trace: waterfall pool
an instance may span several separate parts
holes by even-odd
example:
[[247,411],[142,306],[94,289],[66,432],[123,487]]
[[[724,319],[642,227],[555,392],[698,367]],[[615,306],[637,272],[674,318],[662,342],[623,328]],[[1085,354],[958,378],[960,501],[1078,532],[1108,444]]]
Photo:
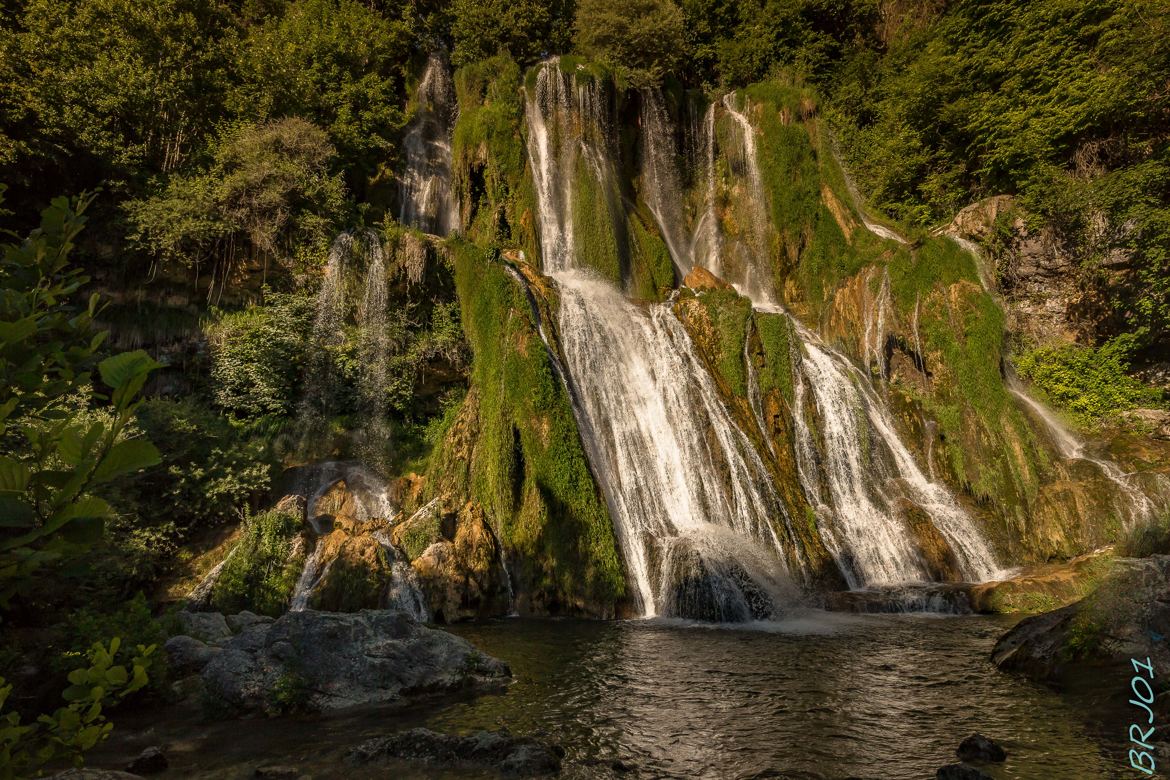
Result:
[[114,738],[94,755],[93,766],[119,766],[147,745],[162,745],[172,763],[168,776],[249,778],[258,766],[290,765],[315,778],[417,778],[494,776],[407,765],[356,769],[342,761],[347,750],[363,740],[418,725],[449,732],[507,728],[516,734],[546,736],[565,747],[565,778],[756,778],[919,780],[933,778],[937,767],[956,761],[954,750],[967,735],[980,731],[1007,749],[1008,762],[988,770],[995,779],[1106,778],[1125,777],[1123,680],[1102,680],[1101,693],[1067,697],[997,671],[987,659],[994,641],[1015,622],[1013,618],[809,613],[776,623],[724,626],[653,620],[615,621],[507,619],[455,626],[451,629],[511,665],[516,680],[504,693],[442,702],[407,711],[363,710],[328,716],[239,721],[206,721],[174,710],[118,716]]

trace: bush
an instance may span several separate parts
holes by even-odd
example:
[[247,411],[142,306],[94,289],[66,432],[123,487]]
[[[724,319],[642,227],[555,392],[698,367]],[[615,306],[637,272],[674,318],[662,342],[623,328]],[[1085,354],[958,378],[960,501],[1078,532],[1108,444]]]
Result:
[[244,417],[291,414],[295,409],[305,369],[305,355],[313,325],[314,300],[306,295],[273,293],[269,292],[263,305],[252,305],[242,311],[217,314],[206,329],[210,352],[214,398],[219,407]]
[[249,518],[245,521],[241,538],[229,556],[212,590],[212,603],[218,610],[230,613],[247,609],[265,615],[278,616],[287,609],[304,562],[304,554],[295,554],[294,541],[301,529],[301,521],[293,515],[273,510]]
[[672,0],[582,0],[578,3],[575,27],[575,45],[582,54],[624,69],[632,82],[638,85],[658,84],[682,63],[686,48],[683,13]]
[[[62,646],[63,650],[56,660],[55,667],[63,676],[83,662],[93,645],[117,636],[126,647],[162,645],[170,635],[163,622],[154,617],[145,596],[140,592],[124,604],[101,605],[111,611],[102,608],[85,607],[70,615],[64,627],[66,633]],[[145,667],[150,679],[150,688],[157,692],[164,691],[167,680],[167,661],[165,653],[155,653],[147,660]]]
[[1039,388],[1051,403],[1069,412],[1085,425],[1097,425],[1119,412],[1159,401],[1158,393],[1127,374],[1132,339],[1117,338],[1098,348],[1073,344],[1043,347],[1026,352],[1015,359],[1016,370]]

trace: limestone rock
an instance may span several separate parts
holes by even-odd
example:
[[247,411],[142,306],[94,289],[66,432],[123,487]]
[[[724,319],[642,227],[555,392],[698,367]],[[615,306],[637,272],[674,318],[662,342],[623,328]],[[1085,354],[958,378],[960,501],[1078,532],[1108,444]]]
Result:
[[938,769],[936,775],[936,780],[994,780],[991,775],[978,768],[965,764],[950,764]]
[[995,762],[1002,762],[1006,760],[1006,753],[1001,746],[981,734],[976,733],[963,740],[955,752],[960,760],[966,762],[972,761]]
[[[1017,672],[1036,680],[1057,683],[1082,668],[1098,668],[1112,664],[1127,667],[1131,658],[1150,658],[1155,668],[1170,668],[1170,645],[1162,638],[1170,635],[1170,556],[1155,556],[1144,559],[1120,559],[1115,562],[1114,569],[1091,596],[1070,606],[1023,620],[997,642],[992,652],[991,660],[1003,670]],[[1156,677],[1155,688],[1162,688],[1163,681]]]
[[238,633],[253,625],[273,622],[275,619],[269,616],[259,615],[246,610],[234,615],[230,615],[226,617],[226,622],[233,633]]
[[220,648],[211,646],[191,636],[179,635],[170,638],[166,641],[163,648],[167,655],[170,670],[180,676],[200,673],[216,654],[220,652]]
[[230,638],[232,634],[224,616],[217,612],[197,612],[183,611],[178,613],[178,618],[184,634],[209,644],[218,644]]
[[1148,431],[1150,436],[1157,439],[1170,440],[1170,411],[1159,409],[1135,409],[1123,413],[1122,418],[1135,428],[1144,432]]
[[506,731],[495,732],[481,731],[465,736],[456,736],[439,733],[423,728],[416,728],[389,736],[370,740],[359,745],[348,754],[347,760],[353,764],[364,765],[392,759],[401,759],[454,768],[484,768],[497,771],[507,776],[534,777],[554,775],[560,773],[563,750],[558,746],[526,738],[514,737]]
[[228,642],[201,674],[212,702],[240,713],[275,713],[294,707],[312,711],[334,710],[365,704],[399,704],[423,692],[440,693],[502,684],[511,675],[505,663],[485,655],[460,637],[421,625],[405,613],[389,610],[344,614],[309,611],[290,612],[270,624],[255,624]]
[[148,747],[138,756],[129,763],[126,768],[128,772],[140,775],[148,775],[164,772],[169,767],[169,763],[165,755],[159,747]]
[[719,290],[732,289],[731,285],[716,276],[706,269],[700,266],[696,266],[684,277],[683,284],[693,290]]

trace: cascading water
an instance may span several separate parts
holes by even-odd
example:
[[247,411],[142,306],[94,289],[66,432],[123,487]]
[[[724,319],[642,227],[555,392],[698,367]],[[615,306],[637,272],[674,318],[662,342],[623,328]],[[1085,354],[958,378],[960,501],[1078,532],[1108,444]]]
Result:
[[1108,459],[1092,457],[1087,452],[1087,444],[1066,427],[1056,414],[1028,394],[1017,378],[1012,373],[1007,380],[1007,387],[1046,428],[1060,455],[1067,460],[1079,460],[1093,464],[1104,476],[1119,487],[1119,496],[1123,498],[1125,513],[1129,522],[1138,522],[1149,519],[1157,509],[1155,502],[1142,490],[1134,484],[1133,475],[1125,472],[1114,462]]
[[684,276],[694,264],[693,254],[695,242],[686,235],[682,209],[683,195],[676,162],[677,150],[669,116],[660,89],[646,89],[641,92],[641,140],[643,152],[643,183],[642,196],[653,215],[667,244],[671,256]]
[[543,268],[557,282],[561,297],[557,322],[583,440],[607,497],[639,610],[645,615],[689,616],[715,620],[741,620],[771,616],[786,598],[785,549],[771,521],[786,515],[763,461],[729,415],[684,330],[667,305],[642,307],[629,302],[619,289],[579,268],[572,211],[576,160],[593,158],[595,171],[605,175],[612,165],[586,137],[592,132],[603,136],[605,124],[595,95],[562,72],[556,60],[543,64],[527,101],[528,151],[537,191]]
[[451,141],[457,110],[454,87],[445,59],[436,53],[429,57],[416,93],[417,112],[403,141],[406,165],[401,181],[399,222],[429,233],[445,236],[458,228],[459,219],[458,207],[451,184],[452,147]]

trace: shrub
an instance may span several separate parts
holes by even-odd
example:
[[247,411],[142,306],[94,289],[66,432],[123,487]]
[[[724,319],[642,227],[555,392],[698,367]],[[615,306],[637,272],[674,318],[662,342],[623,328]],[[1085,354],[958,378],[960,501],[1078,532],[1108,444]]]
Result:
[[[155,618],[144,595],[140,592],[124,603],[82,608],[73,613],[64,625],[66,634],[56,666],[63,675],[86,659],[88,653],[93,645],[117,636],[126,647],[163,645],[169,634],[163,622]],[[145,669],[149,676],[151,690],[164,691],[167,680],[166,653],[155,653],[145,662]]]
[[681,63],[686,47],[683,13],[672,0],[582,0],[578,3],[575,27],[575,44],[580,53],[624,69],[634,84],[658,84]]
[[1014,359],[1018,371],[1040,389],[1053,404],[1071,413],[1083,424],[1096,425],[1118,412],[1158,401],[1158,394],[1138,380],[1127,375],[1132,339],[1116,338],[1098,348],[1073,344],[1043,347],[1026,352]]
[[273,510],[246,519],[240,541],[230,554],[212,591],[212,604],[222,612],[236,612],[246,609],[265,615],[277,616],[287,609],[304,562],[304,554],[295,554],[294,542],[300,530],[300,520],[293,515]]
[[258,417],[266,415],[287,415],[294,411],[305,369],[305,353],[313,325],[314,301],[308,295],[267,293],[264,305],[252,305],[241,311],[216,314],[206,328],[210,351],[214,398],[219,407],[244,417]]

